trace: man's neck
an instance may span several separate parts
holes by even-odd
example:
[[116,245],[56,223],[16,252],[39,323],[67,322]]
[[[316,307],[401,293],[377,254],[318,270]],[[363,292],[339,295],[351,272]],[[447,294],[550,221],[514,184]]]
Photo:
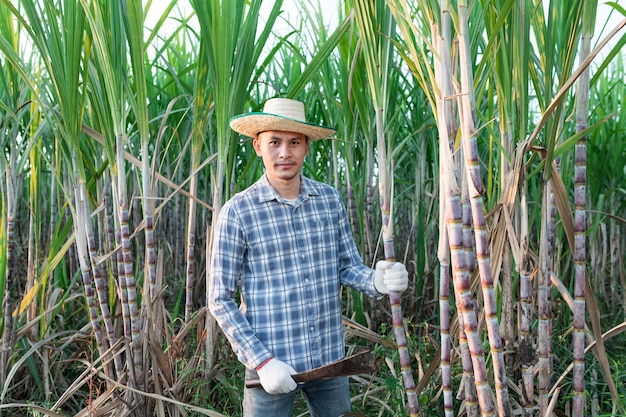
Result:
[[273,188],[278,192],[280,196],[286,199],[293,199],[297,198],[300,193],[300,186],[301,180],[300,175],[298,175],[292,179],[288,180],[270,179],[268,176],[268,181]]

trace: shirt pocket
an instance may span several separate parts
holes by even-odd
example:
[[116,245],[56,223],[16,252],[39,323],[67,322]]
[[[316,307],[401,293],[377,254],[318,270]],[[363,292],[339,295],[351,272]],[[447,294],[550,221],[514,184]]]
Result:
[[317,248],[322,245],[327,241],[326,237],[329,232],[330,228],[330,220],[327,218],[319,218],[321,219],[312,220],[310,223],[310,241],[313,248]]
[[340,243],[339,226],[336,218],[326,217],[328,218],[317,219],[312,227],[311,244],[314,252],[312,256],[318,260],[324,259],[326,263],[335,259],[338,255],[338,248]]

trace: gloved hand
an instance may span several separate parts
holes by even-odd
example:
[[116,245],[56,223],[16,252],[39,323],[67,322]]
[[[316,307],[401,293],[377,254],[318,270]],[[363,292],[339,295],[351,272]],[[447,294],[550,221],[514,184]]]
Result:
[[291,376],[296,373],[295,369],[286,363],[277,359],[273,358],[259,369],[256,370],[261,384],[265,391],[270,394],[283,394],[288,393],[296,389],[297,384]]
[[375,286],[378,291],[383,294],[388,294],[392,291],[397,292],[402,292],[406,290],[408,286],[408,273],[404,265],[398,262],[392,263],[384,260],[377,262],[375,272]]

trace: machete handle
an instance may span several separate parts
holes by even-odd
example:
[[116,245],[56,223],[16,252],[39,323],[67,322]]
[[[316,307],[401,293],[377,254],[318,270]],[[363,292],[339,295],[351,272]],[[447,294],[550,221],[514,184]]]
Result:
[[[262,386],[259,378],[250,378],[252,379],[247,379],[245,382],[245,387],[248,388],[254,388]],[[295,381],[298,382],[297,379],[298,378],[294,378]],[[292,375],[292,378],[296,376],[294,375]]]
[[260,379],[256,378],[252,378],[254,379],[247,379],[245,382],[245,387],[248,388],[255,388],[261,386]]

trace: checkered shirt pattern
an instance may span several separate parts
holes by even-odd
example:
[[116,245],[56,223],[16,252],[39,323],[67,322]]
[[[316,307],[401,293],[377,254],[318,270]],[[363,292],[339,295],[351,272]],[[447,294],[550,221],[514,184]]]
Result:
[[325,184],[301,176],[301,193],[294,202],[286,201],[272,188],[265,175],[252,186],[230,199],[223,207],[217,220],[211,257],[209,288],[209,308],[242,363],[253,370],[271,356],[282,360],[301,372],[341,359],[345,354],[340,292],[340,285],[347,285],[373,297],[381,297],[374,287],[373,271],[363,263],[354,243],[343,201],[337,190]]

